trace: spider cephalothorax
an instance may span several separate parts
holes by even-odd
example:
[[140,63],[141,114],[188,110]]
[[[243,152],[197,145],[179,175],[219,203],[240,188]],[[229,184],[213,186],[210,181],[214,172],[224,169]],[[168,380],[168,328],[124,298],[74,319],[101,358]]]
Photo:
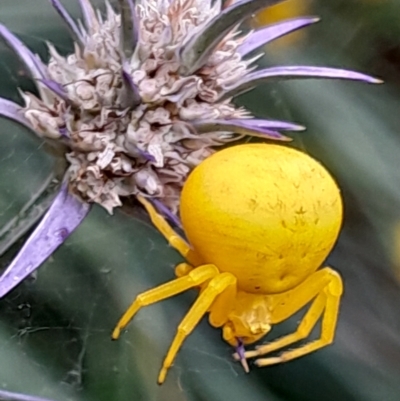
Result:
[[179,265],[176,270],[177,279],[139,295],[120,321],[112,335],[115,339],[141,307],[160,301],[194,287],[201,287],[200,295],[182,322],[165,360],[159,378],[161,384],[182,343],[205,314],[209,313],[209,323],[215,327],[222,327],[224,340],[234,346],[253,343],[268,333],[272,325],[283,321],[309,303],[312,303],[296,332],[237,357],[247,369],[245,358],[261,356],[306,338],[318,320],[322,317],[322,331],[319,339],[272,357],[257,359],[254,364],[263,366],[294,359],[327,345],[333,341],[342,289],[341,277],[333,270],[327,267],[318,270],[336,241],[342,223],[342,203],[339,189],[329,173],[317,162],[306,154],[284,146],[264,144],[246,144],[222,150],[201,163],[190,175],[182,191],[180,211],[184,229],[189,245],[175,232],[144,198],[139,198],[148,211],[155,225],[188,262]]

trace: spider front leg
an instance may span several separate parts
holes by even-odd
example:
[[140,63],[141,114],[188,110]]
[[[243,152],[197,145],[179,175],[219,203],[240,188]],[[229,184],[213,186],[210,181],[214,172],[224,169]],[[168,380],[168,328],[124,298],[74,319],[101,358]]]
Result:
[[236,287],[236,278],[230,273],[221,273],[216,276],[208,283],[195,302],[178,327],[176,335],[171,345],[164,362],[158,378],[158,383],[162,384],[164,381],[168,370],[172,364],[184,340],[194,329],[205,314],[214,306],[214,302],[220,298],[227,291],[231,292],[232,287]]
[[174,296],[187,290],[201,285],[219,274],[218,269],[213,265],[204,265],[192,270],[187,276],[181,277],[139,294],[131,305],[118,322],[112,334],[114,340],[119,338],[121,330],[123,330],[141,308]]
[[[314,351],[332,343],[334,337],[338,314],[341,295],[343,290],[342,281],[338,273],[329,268],[325,268],[316,272],[294,289],[283,294],[271,295],[270,300],[272,306],[271,319],[271,323],[275,324],[287,319],[312,300],[312,304],[296,330],[296,332],[280,338],[269,344],[260,346],[254,351],[249,351],[245,353],[245,358],[252,358],[264,355],[287,346],[305,338],[309,335],[319,319],[322,315],[322,325],[320,338],[314,341],[289,351],[285,351],[277,357],[262,358],[255,361],[255,364],[260,367],[279,363],[294,359]],[[238,359],[237,354],[234,358]]]
[[148,201],[141,195],[137,195],[137,199],[145,208],[149,215],[151,220],[154,225],[166,239],[172,247],[178,251],[189,263],[195,266],[201,265],[202,263],[199,257],[193,250],[187,242],[177,233],[176,233],[163,217],[156,211],[152,204]]

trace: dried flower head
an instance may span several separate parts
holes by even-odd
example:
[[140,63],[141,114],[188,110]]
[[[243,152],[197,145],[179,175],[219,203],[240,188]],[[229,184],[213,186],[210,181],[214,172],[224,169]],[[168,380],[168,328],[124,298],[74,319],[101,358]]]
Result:
[[[254,50],[279,37],[317,21],[313,18],[292,19],[245,34],[239,30],[239,24],[255,13],[282,0],[246,0],[222,2],[218,0],[141,0],[135,5],[133,0],[119,0],[119,14],[107,2],[105,16],[93,8],[88,0],[79,0],[84,20],[76,23],[57,0],[50,1],[67,25],[74,39],[74,52],[66,57],[60,55],[53,45],[49,44],[50,62],[46,65],[1,24],[0,35],[25,63],[37,85],[39,97],[31,93],[21,93],[25,103],[24,109],[6,99],[0,99],[0,114],[27,126],[54,146],[63,150],[68,163],[64,184],[42,223],[38,227],[0,281],[0,296],[4,294],[40,265],[82,221],[89,209],[88,204],[98,203],[110,212],[122,203],[122,198],[139,194],[151,199],[160,212],[176,222],[180,191],[189,172],[220,146],[248,135],[277,140],[290,140],[279,131],[304,129],[297,124],[254,118],[248,110],[235,106],[232,99],[262,82],[279,79],[306,78],[339,78],[375,83],[379,80],[356,72],[322,67],[293,66],[256,69],[255,63],[259,56],[249,56]],[[32,264],[33,245],[42,249]],[[62,233],[59,237],[46,235],[53,232]]]

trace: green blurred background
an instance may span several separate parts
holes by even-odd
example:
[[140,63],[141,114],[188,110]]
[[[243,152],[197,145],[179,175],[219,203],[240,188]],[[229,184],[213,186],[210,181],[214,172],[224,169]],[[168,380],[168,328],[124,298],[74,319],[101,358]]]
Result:
[[[221,335],[204,320],[185,343],[163,386],[156,385],[157,373],[178,324],[196,295],[194,291],[143,310],[117,342],[111,342],[110,333],[117,320],[136,294],[172,278],[174,266],[180,259],[153,227],[132,215],[128,217],[118,210],[113,217],[97,206],[81,226],[40,270],[38,274],[27,280],[0,302],[0,389],[47,397],[57,401],[137,401],[203,400],[211,401],[274,400],[307,401],[400,401],[400,109],[400,2],[396,0],[306,0],[300,13],[322,17],[322,21],[289,40],[276,43],[267,49],[264,64],[314,64],[356,69],[385,79],[385,85],[373,86],[349,82],[307,81],[265,85],[241,98],[240,102],[259,115],[296,121],[307,126],[309,130],[295,136],[294,146],[304,149],[327,166],[340,184],[345,201],[345,224],[338,243],[327,262],[343,275],[345,291],[334,345],[290,363],[252,371],[247,376],[231,357],[232,349],[221,340]],[[15,241],[9,223],[18,219],[29,229],[31,222],[18,214],[50,179],[54,166],[54,158],[45,152],[43,143],[19,126],[0,119],[0,246],[14,242],[0,260],[3,270],[21,246],[24,238]],[[0,0],[0,21],[17,34],[33,49],[46,58],[45,40],[52,40],[64,53],[72,49],[72,43],[58,17],[47,0]],[[0,96],[19,101],[17,86],[31,90],[32,85],[14,54],[0,43]],[[301,314],[274,329],[270,339],[293,329]],[[63,2],[75,17],[79,15],[77,2],[70,0]]]

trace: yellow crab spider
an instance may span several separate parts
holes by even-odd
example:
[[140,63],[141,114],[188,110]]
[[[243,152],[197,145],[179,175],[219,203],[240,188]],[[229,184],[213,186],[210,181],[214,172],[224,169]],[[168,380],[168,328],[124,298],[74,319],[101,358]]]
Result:
[[[246,144],[228,148],[215,153],[192,171],[182,191],[180,209],[182,224],[189,243],[179,236],[142,196],[138,198],[150,215],[153,223],[170,243],[188,262],[177,265],[176,274],[178,278],[138,295],[130,307],[119,321],[112,335],[117,340],[121,331],[142,307],[161,301],[195,287],[200,287],[200,294],[178,327],[176,335],[168,352],[159,375],[158,382],[162,383],[184,340],[193,330],[205,314],[209,312],[209,321],[212,326],[222,328],[223,339],[235,347],[256,342],[269,332],[272,325],[283,321],[310,303],[310,307],[295,332],[241,355],[235,354],[247,371],[246,358],[255,358],[256,366],[266,366],[291,360],[326,346],[333,342],[342,291],[342,280],[337,272],[328,267],[320,268],[336,241],[342,223],[342,201],[338,187],[324,167],[304,153],[285,146],[266,144]],[[274,356],[260,357],[279,350],[307,337],[320,318],[322,318],[321,333],[318,339]]]

